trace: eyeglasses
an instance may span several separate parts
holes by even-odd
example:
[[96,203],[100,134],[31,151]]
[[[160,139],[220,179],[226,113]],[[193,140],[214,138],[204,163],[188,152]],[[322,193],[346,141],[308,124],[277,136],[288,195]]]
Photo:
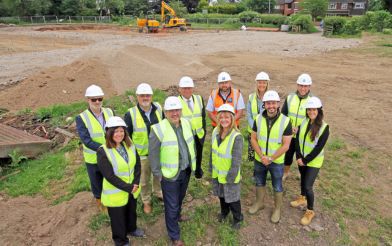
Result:
[[98,102],[96,101],[102,102],[103,100],[103,98],[91,98],[90,100],[93,102]]

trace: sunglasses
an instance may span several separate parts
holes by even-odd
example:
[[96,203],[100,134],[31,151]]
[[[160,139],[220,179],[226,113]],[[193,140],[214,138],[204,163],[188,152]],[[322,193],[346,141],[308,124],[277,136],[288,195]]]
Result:
[[90,100],[93,102],[98,102],[96,101],[102,102],[103,100],[103,98],[91,98]]

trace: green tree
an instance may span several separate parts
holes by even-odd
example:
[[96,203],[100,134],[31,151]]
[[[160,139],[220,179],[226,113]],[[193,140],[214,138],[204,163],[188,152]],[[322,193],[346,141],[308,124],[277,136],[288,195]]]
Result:
[[52,4],[50,0],[3,0],[1,1],[0,2],[0,11],[1,11],[6,15],[22,16],[39,15],[47,14],[49,11]]
[[[185,16],[188,12],[186,7],[185,6],[182,2],[173,1],[167,4],[176,12],[177,17],[181,17]],[[167,13],[166,11],[165,13]]]
[[200,0],[197,7],[197,9],[200,13],[203,9],[207,9],[208,7],[208,0]]
[[388,10],[387,7],[387,1],[385,0],[369,0],[369,5],[368,10],[370,11],[387,10]]
[[[127,14],[142,17],[149,11],[151,11],[152,9],[150,10],[150,5],[149,7],[148,1],[144,0],[125,0],[125,4],[124,9],[125,14]],[[155,10],[158,10],[159,8],[160,7],[156,7]]]
[[328,6],[328,0],[305,0],[301,2],[300,1],[300,6],[303,10],[302,12],[310,14],[312,16],[313,20],[315,20],[317,16],[325,16]]
[[246,3],[245,4],[248,9],[254,11],[261,13],[272,13],[275,5],[275,0],[248,0],[244,2]]

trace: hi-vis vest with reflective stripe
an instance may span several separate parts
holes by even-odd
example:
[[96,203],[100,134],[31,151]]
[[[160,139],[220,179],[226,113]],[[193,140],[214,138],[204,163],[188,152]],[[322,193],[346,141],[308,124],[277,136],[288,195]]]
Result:
[[[306,110],[305,106],[308,100],[312,95],[309,92],[309,95],[301,100],[300,99],[296,93],[290,93],[287,98],[288,116],[289,117],[291,121],[292,127],[296,127],[300,126],[302,122],[306,117]],[[292,137],[296,137],[295,133]]]
[[[152,128],[157,136],[161,143],[160,154],[160,158],[161,170],[164,177],[170,179],[176,176],[179,170],[179,147],[176,133],[167,119],[163,119],[160,123],[152,125]],[[191,167],[194,172],[196,166],[195,147],[194,140],[194,136],[192,132],[191,123],[187,120],[185,118],[181,118],[181,123],[183,135],[187,145],[191,160]]]
[[[251,116],[254,121],[259,113],[260,114],[264,111],[262,110],[259,112],[258,106],[257,97],[256,93],[253,93],[249,95],[249,100],[251,103]],[[252,131],[253,125],[251,126],[248,125],[248,132],[251,133]]]
[[[226,178],[232,164],[232,152],[234,144],[235,139],[240,133],[233,129],[230,134],[228,134],[218,147],[218,142],[217,138],[218,130],[219,129],[215,128],[212,134],[212,178],[217,178],[219,183],[223,184],[227,184]],[[234,183],[239,183],[241,178],[240,169],[239,169],[238,173],[235,179]]]
[[[133,132],[131,137],[134,144],[140,156],[147,156],[148,154],[148,133],[146,125],[140,112],[137,106],[133,107],[129,109],[131,119],[132,119]],[[157,110],[155,111],[158,121],[162,121],[162,111],[161,107],[159,103],[153,102],[153,103],[157,108]]]
[[[276,120],[273,125],[268,136],[268,129],[267,120],[260,114],[256,117],[257,131],[257,136],[258,144],[262,151],[263,155],[270,157],[283,145],[282,140],[284,131],[290,122],[289,118],[280,113],[279,117]],[[285,154],[283,154],[272,162],[279,164],[283,164],[284,160]],[[257,155],[255,155],[255,159],[261,163],[261,158]]]
[[[104,144],[102,147],[105,151],[107,157],[113,168],[114,174],[126,183],[131,184],[134,178],[134,170],[136,162],[136,150],[133,144],[129,149],[125,146],[128,156],[128,164],[124,159],[118,152],[115,148],[107,148]],[[119,189],[110,183],[104,178],[103,180],[102,189],[101,200],[104,206],[109,207],[119,207],[123,206],[127,204],[128,200],[129,193]]]
[[203,108],[202,103],[202,99],[200,95],[193,95],[193,113],[191,110],[188,105],[181,96],[178,97],[180,100],[182,104],[182,116],[191,122],[192,128],[196,133],[199,139],[203,138],[205,133],[203,128],[202,109]]
[[[106,143],[105,142],[105,131],[95,116],[87,109],[88,110],[86,110],[80,114],[80,116],[89,132],[90,136],[93,141],[102,144]],[[86,163],[92,164],[96,164],[97,160],[96,151],[90,149],[86,146],[83,143],[83,149],[84,159]],[[113,112],[111,109],[107,108],[102,108],[103,114],[105,121],[106,121],[111,117],[113,116]]]
[[[310,132],[309,130],[305,137],[305,133],[308,126],[310,119],[305,119],[302,123],[300,127],[299,137],[300,151],[303,157],[305,157],[309,154],[311,153],[311,152],[317,144],[320,136],[322,135],[327,125],[324,121],[317,135],[316,136],[314,141],[313,142],[310,138]],[[324,148],[311,162],[307,163],[307,166],[312,167],[319,168],[322,166],[324,158]]]
[[[228,104],[232,105],[235,111],[235,114],[237,114],[237,105],[240,94],[240,90],[232,88],[231,89],[230,93],[226,99],[226,103],[219,94],[219,90],[215,89],[211,92],[211,97],[213,102],[214,110],[212,113],[215,117],[217,114],[217,112],[220,106],[224,104]],[[216,124],[216,123],[212,121],[211,123],[215,128]],[[239,120],[237,120],[236,123],[237,126],[239,126]]]

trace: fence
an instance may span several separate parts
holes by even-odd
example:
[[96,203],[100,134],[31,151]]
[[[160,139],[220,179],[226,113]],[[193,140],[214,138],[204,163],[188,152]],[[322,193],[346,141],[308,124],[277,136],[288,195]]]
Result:
[[31,25],[38,24],[62,24],[83,23],[94,23],[98,24],[107,23],[112,23],[113,19],[109,16],[35,16],[21,17],[17,16],[15,17],[0,17],[0,23],[11,24],[33,24]]

